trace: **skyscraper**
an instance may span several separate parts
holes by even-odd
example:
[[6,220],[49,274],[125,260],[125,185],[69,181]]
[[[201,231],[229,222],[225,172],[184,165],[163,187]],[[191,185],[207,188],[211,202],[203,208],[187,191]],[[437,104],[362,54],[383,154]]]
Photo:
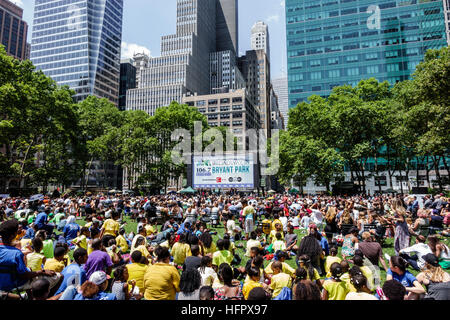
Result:
[[140,71],[140,77],[138,88],[127,91],[127,110],[143,110],[152,115],[157,108],[168,105],[173,101],[180,102],[184,94],[208,94],[210,90],[210,80],[209,65],[210,53],[216,51],[216,1],[206,0],[177,0],[177,13],[176,34],[163,36],[161,43],[161,57],[149,58],[148,67]]
[[278,98],[278,103],[279,109],[281,113],[283,116],[284,124],[284,128],[287,129],[288,119],[289,104],[288,91],[288,81],[287,77],[281,77],[283,78],[273,79],[272,82],[272,86],[274,91]]
[[286,0],[286,15],[289,97],[289,106],[293,107],[313,94],[328,96],[333,87],[348,84],[355,86],[362,79],[374,77],[380,81],[388,80],[391,84],[408,79],[424,56],[427,49],[437,49],[447,45],[444,11],[444,0],[375,1],[371,0],[324,0],[318,1],[296,0]]
[[254,50],[262,50],[266,53],[269,60],[270,62],[270,47],[269,32],[268,27],[264,22],[260,21],[258,21],[258,22],[254,24],[251,30],[251,49]]
[[238,0],[217,0],[216,15],[216,51],[225,51],[232,50],[235,56],[239,52],[238,39]]
[[121,44],[123,5],[123,0],[63,0],[59,1],[51,0],[36,0],[35,5],[31,52],[31,59],[35,66],[56,81],[59,85],[67,85],[76,92],[75,99],[80,101],[91,95],[106,98],[118,106]]
[[21,61],[27,58],[27,41],[28,24],[22,20],[23,14],[23,9],[11,2],[6,0],[0,0],[0,44],[4,45],[6,53]]
[[121,60],[120,71],[120,75],[119,98],[119,110],[123,111],[126,107],[126,93],[128,90],[136,88],[136,68],[132,59]]
[[445,21],[446,32],[447,40],[447,45],[450,46],[450,0],[443,0],[444,11]]

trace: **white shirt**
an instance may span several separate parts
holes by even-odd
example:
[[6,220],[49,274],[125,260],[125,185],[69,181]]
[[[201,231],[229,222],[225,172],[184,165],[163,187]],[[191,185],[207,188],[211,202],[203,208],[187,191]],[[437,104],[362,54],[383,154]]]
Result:
[[287,232],[288,218],[284,216],[280,217],[279,219],[281,222],[283,226],[283,231]]
[[227,223],[227,233],[231,235],[229,236],[235,237],[233,236],[237,233],[234,231],[236,228],[236,224],[234,220],[228,220]]
[[417,263],[419,268],[422,269],[425,264],[425,260],[424,262],[423,257],[427,254],[432,253],[431,249],[427,244],[423,243],[418,243],[410,247],[400,250],[400,253],[405,253],[409,255],[414,253],[416,254],[418,258]]
[[293,227],[299,227],[300,221],[299,222],[299,218],[300,217],[296,216],[290,219],[290,220]]
[[352,292],[348,293],[345,299],[346,300],[378,300],[375,296],[368,293],[362,292]]
[[200,274],[202,279],[202,283],[201,286],[212,286],[212,285],[217,277],[217,273],[215,272],[213,268],[209,267],[205,267],[204,272],[202,272],[200,268],[198,270]]

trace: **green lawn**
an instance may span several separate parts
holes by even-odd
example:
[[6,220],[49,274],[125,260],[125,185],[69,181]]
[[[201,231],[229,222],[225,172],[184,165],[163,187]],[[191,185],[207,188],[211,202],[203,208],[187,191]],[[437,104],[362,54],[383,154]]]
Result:
[[[236,246],[242,246],[242,248],[237,248],[236,252],[242,259],[242,260],[239,266],[244,266],[248,260],[248,258],[244,256],[246,248],[246,241],[236,241]],[[383,253],[387,253],[391,256],[395,255],[393,244],[393,237],[385,240],[383,247]],[[132,221],[126,216],[125,221],[126,222],[125,229],[127,234],[131,232],[136,232],[137,224],[136,222]],[[218,228],[211,228],[209,229],[218,233],[212,237],[216,241],[223,236],[225,230],[222,226]],[[298,236],[298,244],[302,238],[306,235],[306,232],[302,230],[294,230]],[[295,269],[297,268],[295,257],[286,261],[289,265]],[[384,269],[380,265],[381,273],[381,277],[383,284],[386,278],[386,273]],[[448,246],[450,246],[450,239],[447,237],[442,237],[442,241]],[[77,220],[77,223],[82,226],[84,226],[85,222],[84,220]],[[411,273],[416,275],[420,272],[410,269]],[[339,246],[339,251],[338,256],[342,258],[340,253],[341,249]],[[264,266],[268,265],[270,261],[265,261]],[[387,265],[389,263],[386,261]]]

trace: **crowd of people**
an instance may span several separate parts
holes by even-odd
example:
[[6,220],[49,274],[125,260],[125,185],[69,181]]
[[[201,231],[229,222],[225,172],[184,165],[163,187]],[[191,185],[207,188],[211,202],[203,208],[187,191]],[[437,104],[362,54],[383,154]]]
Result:
[[9,300],[294,300],[413,300],[423,299],[450,300],[450,249],[445,243],[450,231],[450,202],[442,194],[419,199],[415,196],[391,195],[342,197],[276,194],[265,197],[249,194],[233,194],[219,195],[202,193],[190,196],[174,194],[144,197],[100,194],[80,197],[60,196],[55,197],[21,198],[6,197],[0,200],[0,299]]

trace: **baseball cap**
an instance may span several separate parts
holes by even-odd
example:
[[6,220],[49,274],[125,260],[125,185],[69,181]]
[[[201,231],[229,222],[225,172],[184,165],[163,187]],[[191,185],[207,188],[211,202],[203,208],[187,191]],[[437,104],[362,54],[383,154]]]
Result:
[[430,253],[423,256],[423,260],[429,264],[435,267],[438,267],[439,265],[439,260],[434,254]]
[[109,279],[110,279],[110,275],[109,277],[105,272],[101,271],[96,271],[90,276],[89,281],[90,281],[97,285],[100,285]]

